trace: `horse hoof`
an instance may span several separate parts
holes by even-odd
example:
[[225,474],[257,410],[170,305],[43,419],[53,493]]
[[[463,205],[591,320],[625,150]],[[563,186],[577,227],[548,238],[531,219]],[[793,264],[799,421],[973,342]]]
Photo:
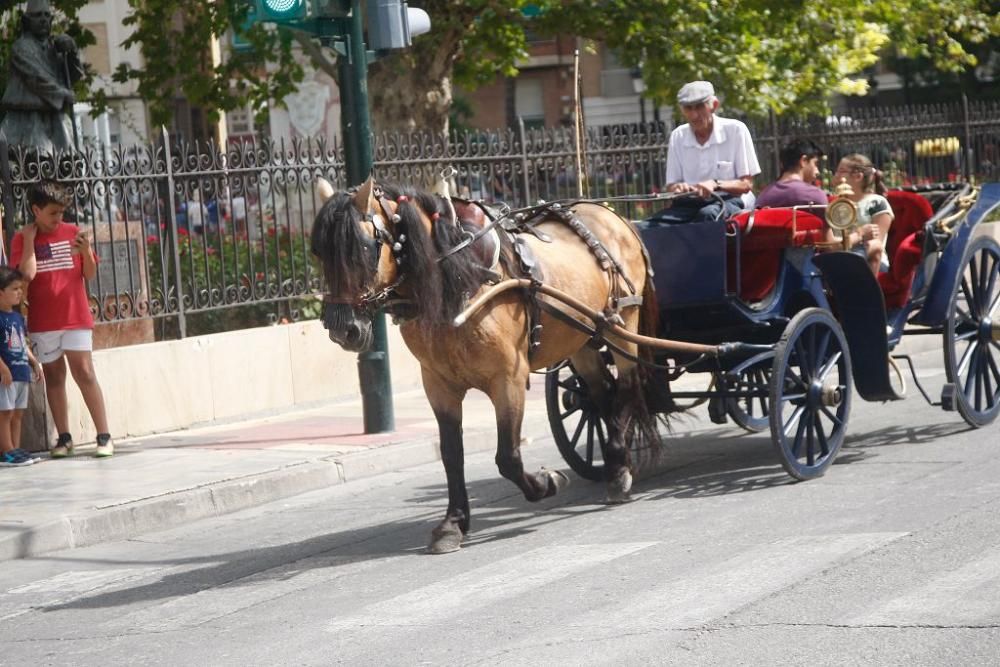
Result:
[[435,555],[450,553],[460,550],[463,536],[459,530],[454,532],[448,531],[446,532],[432,534],[432,539],[427,548],[428,553]]
[[622,468],[611,481],[610,479],[607,486],[607,502],[610,504],[621,504],[631,501],[630,492],[632,485],[632,476],[630,471],[626,468]]
[[549,485],[549,492],[546,497],[555,495],[560,491],[566,488],[570,485],[570,478],[560,471],[554,470],[547,470],[543,469],[542,473],[547,478]]

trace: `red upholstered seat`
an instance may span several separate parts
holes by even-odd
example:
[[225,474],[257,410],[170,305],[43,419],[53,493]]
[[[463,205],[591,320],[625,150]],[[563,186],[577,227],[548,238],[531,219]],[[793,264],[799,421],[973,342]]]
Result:
[[[824,235],[824,221],[818,217],[805,211],[781,208],[768,208],[742,212],[730,220],[731,231],[740,234],[739,244],[741,256],[739,296],[745,301],[760,301],[774,288],[781,267],[782,253],[785,248],[807,245],[820,241]],[[729,266],[735,267],[734,256],[736,244],[732,243],[729,249]],[[731,270],[728,277],[730,290],[735,289],[735,270]]]
[[878,276],[878,281],[884,294],[886,306],[888,309],[901,307],[907,302],[915,271],[921,260],[924,235],[924,225],[934,213],[928,200],[916,193],[900,191],[889,191],[886,196],[894,212],[894,219],[889,231],[886,248],[890,261],[890,270]]

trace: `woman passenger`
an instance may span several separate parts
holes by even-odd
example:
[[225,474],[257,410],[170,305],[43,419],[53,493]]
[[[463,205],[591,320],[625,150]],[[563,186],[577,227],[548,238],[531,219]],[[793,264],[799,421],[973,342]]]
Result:
[[894,215],[888,200],[883,196],[886,191],[881,178],[881,173],[874,166],[869,158],[860,154],[851,154],[841,160],[834,175],[832,185],[835,190],[843,182],[851,186],[853,194],[846,196],[855,203],[857,208],[857,219],[854,226],[843,233],[848,235],[850,248],[858,253],[863,252],[874,274],[887,271],[889,267],[889,261],[885,249],[885,245]]

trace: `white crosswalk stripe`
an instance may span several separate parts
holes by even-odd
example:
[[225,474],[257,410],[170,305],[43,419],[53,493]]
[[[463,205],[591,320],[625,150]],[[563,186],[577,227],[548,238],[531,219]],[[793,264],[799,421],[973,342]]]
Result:
[[456,614],[466,615],[504,599],[514,598],[543,585],[655,545],[655,541],[639,543],[602,544],[545,547],[452,576],[446,580],[431,584],[368,606],[358,613],[340,617],[325,628],[332,632],[348,631],[363,627],[408,625],[417,620],[423,623],[438,621]]
[[39,609],[66,604],[105,587],[138,579],[154,570],[154,568],[136,568],[67,571],[51,577],[35,581],[0,593],[0,623]]
[[311,558],[291,564],[268,569],[235,581],[146,606],[110,623],[107,627],[119,630],[158,632],[196,626],[302,590],[329,584],[340,578],[374,576],[369,570],[390,566],[392,558],[356,561],[345,557]]
[[947,624],[996,624],[1000,619],[1000,549],[990,553],[953,571],[920,583],[917,587],[880,605],[875,609],[856,618],[855,623],[859,625],[941,625],[943,619],[947,619]]
[[[630,597],[628,604],[628,617],[631,628],[682,628],[700,625],[727,615],[744,606],[789,586],[827,568],[838,561],[868,552],[907,534],[894,532],[832,535],[809,535],[783,539],[743,551],[728,558],[687,571],[683,577],[675,578]],[[576,618],[569,625],[573,627],[589,628],[598,627],[614,610],[608,607],[601,607]]]

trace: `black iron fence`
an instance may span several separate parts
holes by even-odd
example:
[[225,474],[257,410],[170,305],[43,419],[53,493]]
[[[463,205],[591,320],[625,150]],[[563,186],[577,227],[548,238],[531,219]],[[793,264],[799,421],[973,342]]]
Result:
[[[73,187],[74,203],[67,215],[91,232],[100,259],[98,276],[89,284],[93,311],[100,322],[151,320],[160,339],[316,315],[321,276],[308,251],[308,234],[319,204],[312,185],[319,175],[345,188],[342,147],[320,141],[262,142],[227,147],[179,143],[164,133],[156,143],[51,156],[0,146],[0,179],[6,238],[28,219],[24,197],[26,186],[47,177]],[[445,137],[421,133],[376,136],[375,170],[380,181],[430,185],[449,167],[455,171],[449,181],[453,195],[519,205],[580,196],[598,198],[657,192],[662,188],[670,127],[658,124],[590,128],[580,142],[571,128],[483,130]],[[950,180],[994,180],[1000,177],[1000,103],[961,104],[874,109],[826,119],[769,121],[750,125],[763,171],[757,182],[759,188],[777,176],[777,151],[792,137],[809,137],[824,147],[828,155],[826,177],[842,155],[856,151],[871,156],[893,186]],[[631,202],[618,206],[623,215],[635,219],[654,213],[649,204]]]

